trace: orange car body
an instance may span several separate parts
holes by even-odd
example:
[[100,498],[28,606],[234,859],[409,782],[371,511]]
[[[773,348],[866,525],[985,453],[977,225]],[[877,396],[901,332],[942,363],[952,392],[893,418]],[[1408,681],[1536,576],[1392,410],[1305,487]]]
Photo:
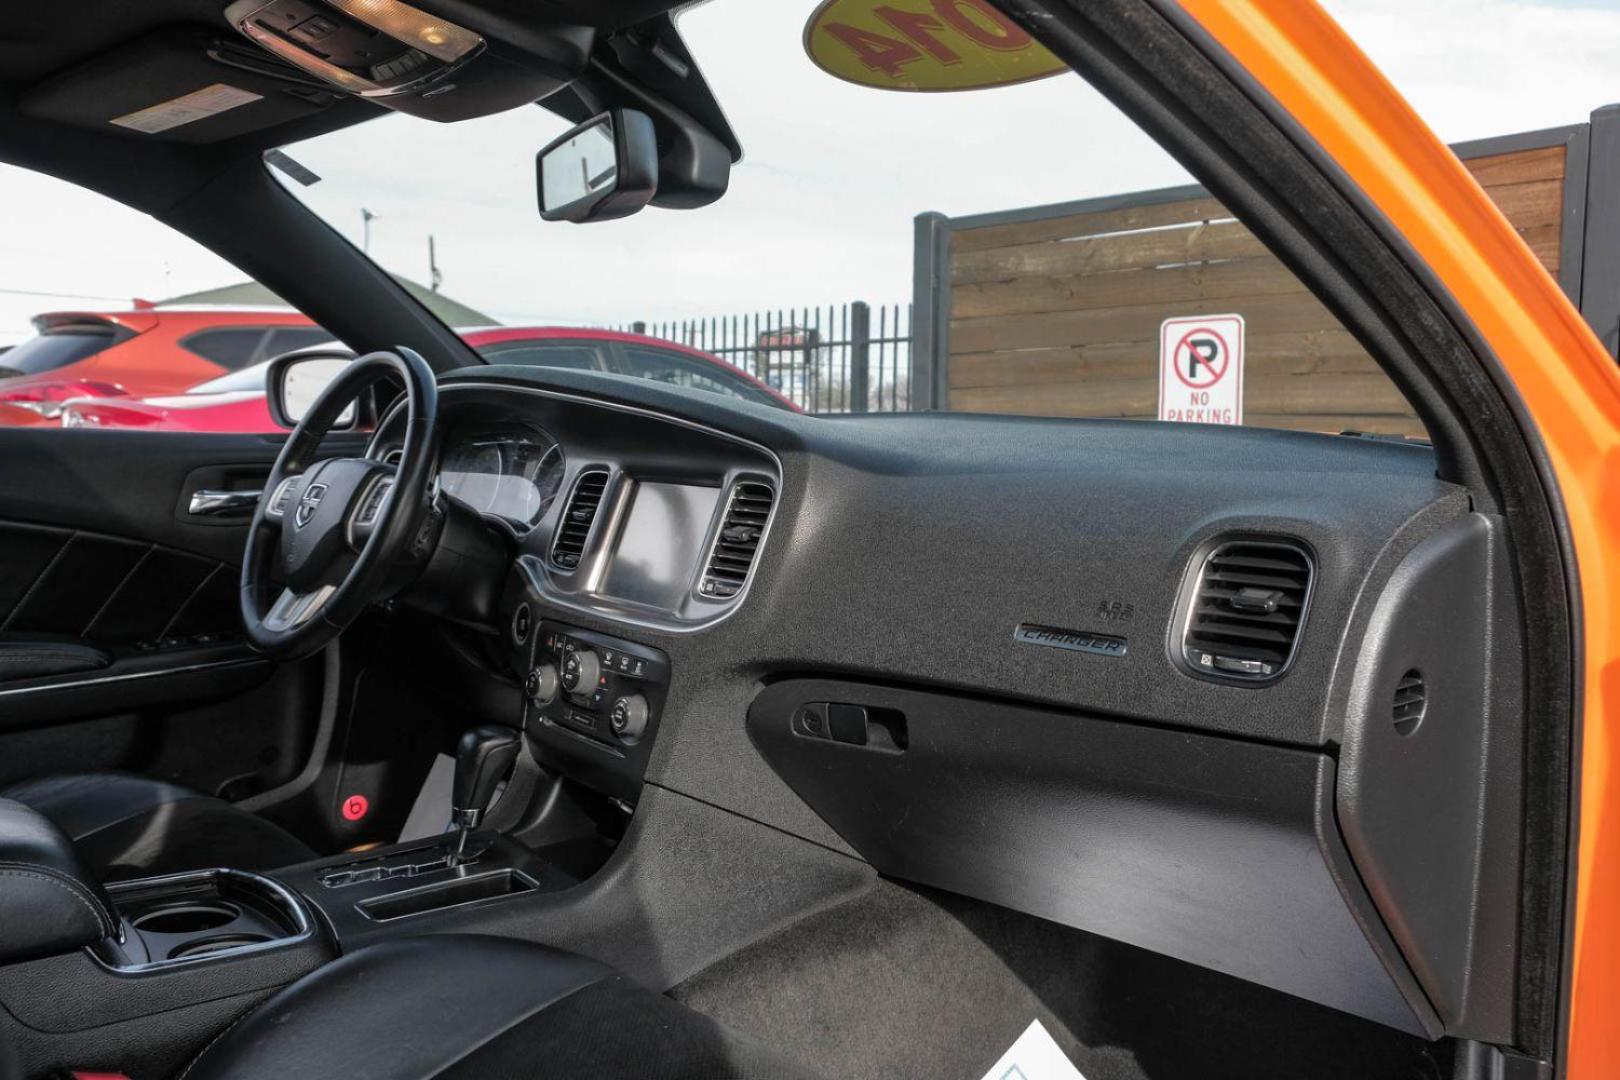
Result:
[[1182,0],[1186,11],[1285,108],[1403,236],[1472,322],[1507,371],[1554,474],[1579,578],[1581,704],[1574,748],[1577,777],[1573,829],[1573,935],[1563,1063],[1568,1077],[1579,1080],[1613,1077],[1620,1059],[1620,369],[1591,329],[1477,182],[1344,32],[1309,0]]

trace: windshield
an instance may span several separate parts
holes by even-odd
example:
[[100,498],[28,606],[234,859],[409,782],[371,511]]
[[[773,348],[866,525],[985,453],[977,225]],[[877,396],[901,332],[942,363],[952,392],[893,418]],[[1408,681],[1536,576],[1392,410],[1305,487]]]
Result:
[[[631,217],[582,225],[539,219],[534,156],[573,125],[537,105],[450,125],[395,114],[283,148],[318,180],[307,185],[274,168],[278,180],[388,271],[462,307],[487,326],[589,329],[604,332],[565,363],[782,404],[813,413],[890,412],[921,408],[1053,416],[1180,420],[1423,436],[1422,425],[1377,365],[1261,244],[1137,126],[1073,72],[967,93],[900,93],[839,80],[812,62],[804,43],[808,6],[717,1],[688,9],[678,26],[744,150],[722,199],[696,210],[649,208]],[[686,356],[655,355],[658,341],[690,347]],[[970,0],[977,19],[1005,18]],[[635,349],[620,334],[656,339]]]

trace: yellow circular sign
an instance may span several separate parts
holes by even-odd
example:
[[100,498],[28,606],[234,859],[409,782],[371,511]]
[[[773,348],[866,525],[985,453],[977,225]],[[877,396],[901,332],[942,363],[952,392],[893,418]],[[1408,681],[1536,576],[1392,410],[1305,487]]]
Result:
[[932,92],[982,89],[1039,79],[1069,70],[1067,66],[986,0],[823,0],[806,25],[803,44],[812,61],[829,74],[852,83],[892,90]]

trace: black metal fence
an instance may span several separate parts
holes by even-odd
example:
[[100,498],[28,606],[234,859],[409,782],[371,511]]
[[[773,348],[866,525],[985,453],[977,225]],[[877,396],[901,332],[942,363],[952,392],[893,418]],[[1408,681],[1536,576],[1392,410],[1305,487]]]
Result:
[[910,408],[911,308],[903,304],[872,306],[858,300],[850,304],[658,323],[636,322],[621,328],[709,352],[752,374],[807,411],[816,413],[901,412]]

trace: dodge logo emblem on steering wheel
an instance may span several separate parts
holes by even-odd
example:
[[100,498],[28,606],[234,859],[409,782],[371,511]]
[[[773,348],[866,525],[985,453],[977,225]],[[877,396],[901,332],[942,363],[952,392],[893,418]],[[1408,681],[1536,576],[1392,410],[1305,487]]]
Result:
[[306,526],[312,518],[327,489],[327,485],[321,484],[311,484],[302,495],[295,512],[295,526],[300,529]]

